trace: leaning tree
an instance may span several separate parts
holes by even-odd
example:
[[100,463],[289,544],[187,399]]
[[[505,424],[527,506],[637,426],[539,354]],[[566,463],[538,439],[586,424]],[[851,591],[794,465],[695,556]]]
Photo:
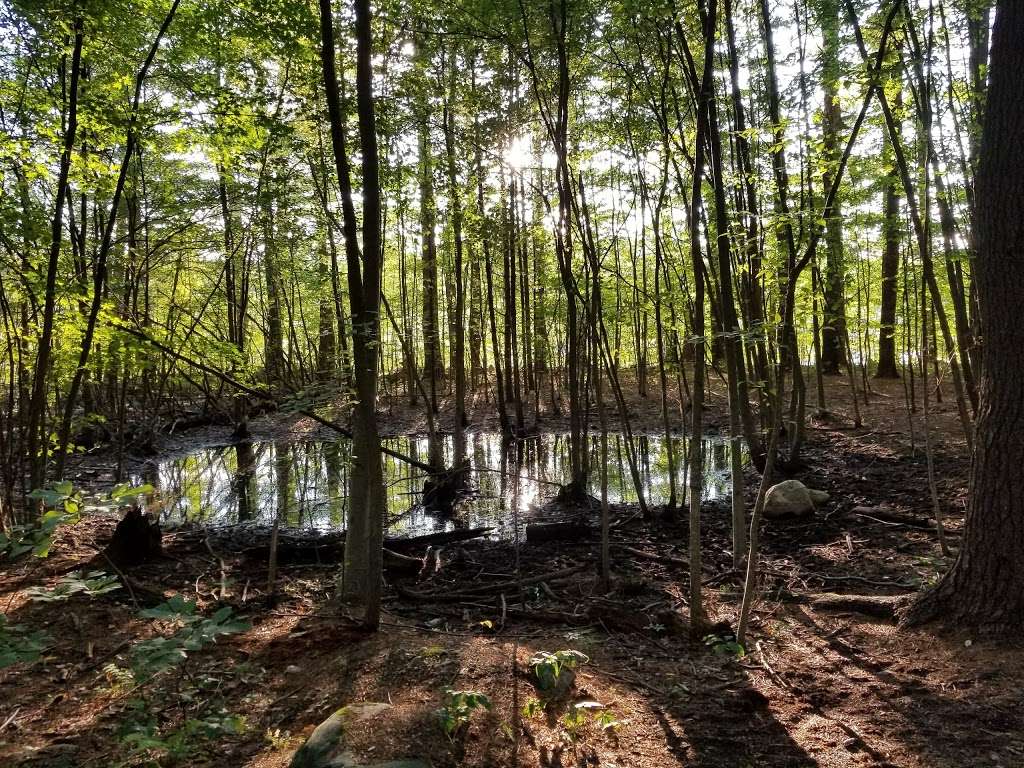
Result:
[[976,184],[978,249],[973,273],[978,292],[982,372],[979,414],[970,482],[970,496],[962,545],[954,565],[938,585],[909,607],[906,618],[910,624],[935,618],[1001,632],[1024,627],[1024,391],[1024,326],[1017,315],[1024,303],[1024,161],[1020,151],[1024,122],[1024,39],[1024,4],[1017,0],[998,1],[992,39],[990,76]]

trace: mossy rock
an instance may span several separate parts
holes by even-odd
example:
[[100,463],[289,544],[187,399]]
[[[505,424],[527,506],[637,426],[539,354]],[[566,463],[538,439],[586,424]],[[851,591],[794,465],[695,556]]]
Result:
[[380,702],[360,702],[341,707],[318,726],[294,756],[289,768],[430,768],[429,764],[419,759],[403,759],[369,763],[363,761],[346,748],[345,732],[357,724],[380,718],[393,708],[391,704]]

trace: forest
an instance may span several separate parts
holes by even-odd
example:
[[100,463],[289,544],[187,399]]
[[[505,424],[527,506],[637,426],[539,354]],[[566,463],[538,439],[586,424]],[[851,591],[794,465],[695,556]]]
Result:
[[45,767],[228,766],[312,768],[889,766],[939,768],[1024,766],[1024,325],[1024,6],[1013,0],[0,0],[0,765]]

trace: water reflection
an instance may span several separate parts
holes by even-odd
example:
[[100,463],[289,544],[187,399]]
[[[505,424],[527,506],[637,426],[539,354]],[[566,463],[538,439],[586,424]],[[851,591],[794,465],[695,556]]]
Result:
[[[135,480],[148,482],[157,489],[153,503],[164,522],[222,524],[245,522],[325,529],[344,529],[347,510],[351,444],[346,440],[330,442],[254,442],[202,449],[192,454],[151,464]],[[415,535],[460,527],[493,526],[498,537],[511,537],[516,524],[525,525],[525,513],[536,503],[552,495],[569,474],[568,435],[545,434],[508,445],[495,433],[475,433],[468,435],[468,455],[473,467],[474,496],[460,504],[455,518],[429,513],[418,504],[424,478],[421,472],[385,455],[390,534]],[[662,436],[635,436],[640,473],[646,498],[653,505],[666,503],[669,493],[668,460]],[[729,496],[730,446],[726,440],[708,437],[704,442],[704,499]],[[627,460],[627,448],[622,435],[609,435],[608,493],[610,503],[637,502]],[[426,437],[402,437],[385,441],[389,447],[414,457],[426,456]],[[596,436],[590,440],[591,493],[599,497],[600,443]],[[677,459],[677,488],[686,488],[686,462]],[[676,438],[672,442],[677,457],[685,457],[686,441]],[[450,436],[444,440],[445,462],[451,463],[453,446]]]

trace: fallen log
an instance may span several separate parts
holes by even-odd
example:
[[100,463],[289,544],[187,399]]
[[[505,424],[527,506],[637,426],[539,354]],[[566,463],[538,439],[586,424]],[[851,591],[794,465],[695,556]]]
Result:
[[444,532],[440,532],[409,537],[385,537],[385,547],[395,550],[408,549],[415,549],[423,546],[445,544],[464,541],[485,536],[492,531],[494,527],[479,527],[475,528],[460,529]]
[[[269,558],[272,527],[240,525],[182,531],[169,536],[169,543],[178,548],[205,547],[207,538],[222,552],[258,559]],[[277,555],[279,562],[338,562],[344,557],[345,532],[302,531],[282,529],[278,532]],[[407,537],[385,537],[384,548],[397,554],[432,546],[464,541],[487,535],[493,528],[479,527]],[[415,558],[418,569],[423,561]]]
[[576,541],[588,537],[593,529],[585,522],[579,521],[562,521],[564,522],[531,523],[526,526],[526,541],[530,543],[537,543],[553,541]]
[[383,551],[383,565],[386,570],[412,573],[419,572],[423,566],[423,559],[401,554],[386,548]]
[[894,618],[897,608],[902,601],[906,600],[906,596],[887,596],[848,594],[824,593],[812,598],[809,604],[814,610],[858,613],[882,619],[890,619]]

